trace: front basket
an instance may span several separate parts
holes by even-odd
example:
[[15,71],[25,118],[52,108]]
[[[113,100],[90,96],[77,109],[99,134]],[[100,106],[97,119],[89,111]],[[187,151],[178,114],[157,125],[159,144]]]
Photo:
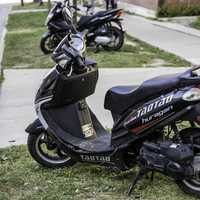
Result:
[[67,75],[62,74],[58,77],[56,85],[54,92],[54,99],[53,97],[54,104],[59,105],[63,105],[75,102],[83,99],[93,94],[95,90],[98,78],[98,69],[94,67],[91,71],[78,75],[73,75],[69,77],[65,76]]

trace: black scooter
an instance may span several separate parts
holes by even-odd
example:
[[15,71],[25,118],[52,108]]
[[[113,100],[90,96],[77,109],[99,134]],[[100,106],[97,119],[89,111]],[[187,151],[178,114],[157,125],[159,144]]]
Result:
[[[114,124],[110,133],[101,125],[94,113],[87,104],[85,98],[94,93],[98,78],[98,70],[95,62],[83,58],[82,53],[84,50],[84,43],[82,37],[78,34],[73,34],[65,37],[56,49],[53,55],[54,60],[58,63],[45,77],[37,93],[35,100],[35,105],[38,118],[33,123],[28,126],[26,130],[29,134],[28,139],[28,149],[33,158],[39,163],[44,166],[53,168],[58,167],[71,166],[78,162],[84,162],[106,166],[122,170],[128,170],[137,164],[140,168],[138,173],[129,189],[129,195],[134,186],[141,177],[146,173],[156,171],[166,175],[172,177],[182,189],[186,192],[200,197],[200,128],[196,125],[200,123],[200,77],[198,74],[200,67],[190,69],[182,73],[162,76],[147,80],[140,85],[136,86],[119,86],[111,88],[107,93],[105,97],[105,108],[109,110],[113,116]],[[183,121],[188,121],[188,128],[179,128],[178,124]]]
[[[98,49],[102,47],[106,50],[112,50],[116,51],[120,49],[123,45],[124,41],[124,32],[121,23],[121,19],[120,17],[122,13],[122,9],[116,9],[108,11],[102,11],[97,13],[93,15],[88,15],[89,11],[92,7],[90,5],[86,5],[87,9],[87,13],[86,16],[81,16],[78,22],[76,27],[79,32],[85,32],[85,38],[87,46],[94,46]],[[70,29],[65,19],[65,8],[68,1],[65,1],[63,5],[61,2],[56,2],[50,11],[48,15],[45,23],[48,28],[48,32],[44,33],[41,39],[40,43],[40,47],[43,53],[46,54],[52,53],[53,51],[64,37],[68,34]],[[72,6],[73,9],[79,9]]]

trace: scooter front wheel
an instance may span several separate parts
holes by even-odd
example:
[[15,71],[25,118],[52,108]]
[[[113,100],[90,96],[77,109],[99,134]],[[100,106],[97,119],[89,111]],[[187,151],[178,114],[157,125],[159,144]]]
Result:
[[48,54],[52,53],[58,44],[59,43],[53,35],[47,34],[46,36],[41,38],[40,43],[40,47],[42,51],[44,54]]
[[27,142],[28,149],[32,157],[40,164],[46,167],[51,168],[55,168],[68,167],[73,165],[76,163],[72,158],[68,156],[58,148],[56,144],[45,132],[42,132],[38,134],[29,134]]

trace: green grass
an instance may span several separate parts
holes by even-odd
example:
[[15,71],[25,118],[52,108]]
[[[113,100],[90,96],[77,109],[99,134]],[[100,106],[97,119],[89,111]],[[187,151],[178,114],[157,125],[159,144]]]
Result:
[[86,164],[77,164],[70,168],[56,169],[57,170],[43,168],[32,159],[27,151],[26,146],[22,145],[20,146],[14,146],[10,148],[0,149],[0,199],[3,200],[78,200],[82,199],[85,200],[123,200],[127,199],[154,200],[196,200],[192,197],[183,193],[174,182],[170,179],[157,173],[155,174],[155,178],[153,182],[144,178],[140,181],[136,187],[135,193],[128,199],[126,192],[129,185],[136,170],[129,172],[113,172],[103,167]]
[[4,78],[1,74],[0,77],[0,85],[1,83],[4,79]]
[[190,25],[193,26],[191,27],[198,29],[200,29],[200,17],[198,17],[198,19]]
[[[6,42],[4,54],[3,59],[3,65],[7,68],[43,68],[52,67],[53,63],[50,55],[44,55],[40,50],[39,46],[40,40],[42,35],[46,30],[44,23],[47,13],[43,12],[38,13],[29,13],[13,14],[9,16],[8,25],[7,24],[8,32],[6,38]],[[126,39],[130,43],[125,44],[121,51],[116,52],[112,52],[102,51],[95,53],[94,49],[89,48],[86,53],[87,56],[97,61],[99,67],[113,68],[122,67],[130,68],[131,67],[145,67],[154,63],[156,59],[162,60],[162,66],[186,66],[190,64],[174,55],[160,50],[138,40],[132,38],[126,35]]]
[[44,9],[48,8],[48,7],[47,3],[43,2],[45,3],[41,6],[39,6],[39,3],[25,3],[24,6],[18,5],[13,6],[12,10],[13,9],[14,10],[18,10],[31,9]]
[[51,59],[50,55],[44,55],[40,50],[39,46],[40,40],[42,35],[46,30],[44,23],[47,13],[41,12],[37,13],[29,13],[13,14],[9,16],[8,24],[7,26],[8,32],[6,36],[5,44],[5,48],[3,58],[3,65],[8,68],[12,67],[27,68],[43,68],[52,67],[53,63]]
[[9,32],[11,31],[16,32],[18,31],[25,32],[28,30],[32,31],[33,30],[44,27],[46,26],[44,24],[47,16],[47,12],[38,12],[36,13],[27,13],[13,14],[9,15],[9,18],[7,28]]

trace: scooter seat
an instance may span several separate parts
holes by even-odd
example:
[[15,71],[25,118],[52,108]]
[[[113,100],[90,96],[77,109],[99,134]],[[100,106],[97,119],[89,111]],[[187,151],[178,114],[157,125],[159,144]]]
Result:
[[179,87],[179,83],[182,77],[186,77],[191,76],[191,74],[179,73],[180,74],[165,75],[153,78],[143,82],[140,86],[120,86],[111,88],[107,93],[105,97],[105,100],[104,105],[105,109],[111,110],[112,113],[120,115],[124,112],[130,107],[138,103],[147,99],[153,98],[173,90],[174,89]]
[[130,100],[130,96],[132,96],[139,86],[115,86],[117,87],[113,87],[106,93],[104,105],[105,109],[110,110],[115,114],[121,114],[128,106],[129,108]]
[[100,11],[95,14],[90,16],[81,16],[80,20],[77,22],[77,28],[79,29],[81,27],[86,25],[87,23],[87,22],[96,17],[98,17],[102,15],[102,16],[108,12],[106,11]]
[[99,17],[103,16],[101,17],[108,15],[109,15],[118,11],[120,9],[114,9],[112,10],[104,11],[100,11],[95,14],[91,16],[82,16],[78,22],[77,23],[77,27],[80,32],[82,28],[82,27],[86,25],[86,23],[90,21],[92,19],[96,19],[94,18]]
[[88,22],[89,20],[93,18],[93,16],[82,16],[78,22],[77,23],[77,28],[81,28],[79,27],[84,26],[84,24]]

